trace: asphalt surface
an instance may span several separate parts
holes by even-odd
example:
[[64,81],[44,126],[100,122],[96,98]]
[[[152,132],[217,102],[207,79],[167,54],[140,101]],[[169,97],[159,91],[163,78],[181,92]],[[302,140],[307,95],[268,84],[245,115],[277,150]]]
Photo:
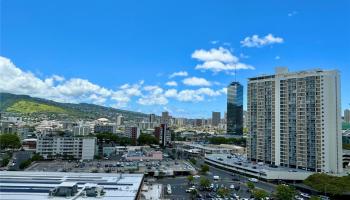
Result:
[[[230,190],[231,195],[234,194],[238,195],[241,198],[248,198],[252,195],[248,191],[246,184],[248,182],[248,178],[240,175],[210,166],[209,172],[205,175],[199,174],[200,178],[195,178],[194,185],[199,189],[199,181],[201,177],[205,177],[209,179],[211,183],[220,187],[225,187],[229,189],[232,184],[236,187],[238,186],[241,188],[238,191],[231,189]],[[190,193],[186,193],[186,189],[190,188],[191,186],[188,181],[186,176],[182,176],[180,177],[169,177],[157,180],[156,182],[164,185],[164,189],[163,193],[165,198],[176,200],[181,200],[190,199],[191,195]],[[270,193],[274,192],[275,185],[268,183],[260,181],[258,183],[254,183],[256,188],[264,189]],[[205,162],[203,160],[197,159],[197,163],[195,167],[199,170],[201,165]],[[170,184],[172,188],[172,194],[166,194],[166,185]],[[211,192],[204,191],[197,191],[205,198],[206,194]],[[221,177],[217,181],[213,180],[213,176],[217,176]],[[210,194],[216,194],[214,191]],[[239,180],[233,180],[233,178],[237,179]]]

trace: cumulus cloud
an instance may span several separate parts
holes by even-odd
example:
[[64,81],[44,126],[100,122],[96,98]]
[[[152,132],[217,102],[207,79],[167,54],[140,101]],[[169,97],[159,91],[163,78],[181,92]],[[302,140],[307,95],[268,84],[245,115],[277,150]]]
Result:
[[245,39],[240,42],[243,47],[262,47],[267,45],[283,43],[284,41],[284,39],[280,37],[276,37],[271,34],[269,34],[263,37],[259,37],[258,35],[254,35],[250,37],[246,37]]
[[212,83],[207,80],[203,78],[195,77],[191,77],[183,79],[183,81],[182,81],[185,85],[194,86],[210,86],[211,84]]
[[178,76],[183,77],[188,76],[188,72],[184,71],[178,71],[180,72],[175,72],[169,76],[169,78],[173,78]]
[[165,84],[168,86],[177,86],[177,82],[175,81],[170,81]]
[[35,76],[33,73],[24,71],[19,68],[7,58],[3,57],[0,57],[0,92],[4,92],[30,95],[36,97],[44,98],[60,102],[78,103],[83,102],[104,105],[108,99],[114,101],[116,106],[124,108],[133,96],[140,96],[141,94],[140,88],[143,83],[143,81],[137,84],[132,85],[126,84],[115,90],[108,89],[93,83],[85,79],[73,78],[67,80],[63,77],[58,75],[54,75],[45,79],[41,79]]
[[210,70],[214,72],[227,71],[239,70],[244,69],[255,69],[253,66],[242,63],[223,63],[219,61],[209,61],[207,62],[202,63],[204,64],[199,64],[194,68],[197,69],[206,70]]
[[[114,89],[109,89],[93,83],[86,79],[74,78],[66,79],[62,76],[56,75],[51,76],[44,79],[39,78],[30,72],[23,71],[12,63],[9,59],[0,56],[0,92],[6,92],[18,94],[25,94],[37,97],[49,99],[60,102],[78,103],[82,102],[91,103],[102,105],[112,105],[112,107],[121,108],[127,107],[130,102],[136,100],[136,103],[147,106],[158,105],[166,106],[170,99],[187,102],[193,102],[204,101],[208,97],[213,97],[225,94],[222,89],[216,90],[206,87],[216,83],[212,83],[203,78],[193,77],[182,80],[187,85],[205,86],[198,89],[191,89],[177,90],[173,88],[166,90],[157,85],[144,85],[144,80],[134,84],[128,83]],[[169,84],[174,86],[174,83]]]
[[228,49],[221,47],[217,48],[213,48],[208,51],[203,49],[195,50],[192,55],[192,58],[196,59],[200,61],[212,61],[231,62],[237,62],[238,60],[238,58],[231,53]]
[[142,105],[165,105],[168,103],[168,99],[164,96],[163,89],[158,86],[146,86],[143,88],[146,92],[147,90],[147,94],[141,96],[141,98],[139,98],[137,102]]
[[116,102],[113,106],[113,107],[120,108],[126,107],[129,102],[131,101],[132,97],[137,97],[142,95],[141,88],[144,82],[142,81],[141,81],[137,84],[132,84],[134,85],[126,84],[120,86],[119,90],[113,92],[111,96],[111,99],[116,101]]
[[204,61],[201,63],[196,65],[195,69],[205,71],[209,70],[215,73],[221,72],[223,71],[227,73],[227,74],[231,74],[233,70],[254,69],[255,69],[253,66],[240,62],[238,57],[232,54],[232,52],[228,49],[221,47],[220,47],[216,49],[214,48],[207,51],[202,49],[198,50],[197,50],[192,54],[192,58],[194,58],[200,61]]
[[108,96],[111,95],[112,91],[105,88],[92,83],[87,80],[75,78],[66,80],[62,77],[57,75],[44,79],[40,79],[30,72],[26,72],[17,67],[8,59],[4,57],[0,57],[0,91],[18,94],[24,94],[31,95],[37,97],[46,98],[57,101],[62,102],[71,102],[75,103],[80,102],[85,100],[86,101],[99,104],[105,101]]
[[178,101],[187,102],[197,102],[205,100],[205,97],[212,97],[219,96],[226,93],[221,89],[219,90],[214,90],[210,88],[206,87],[202,88],[200,88],[195,90],[187,89],[179,91],[178,91],[175,89],[170,89],[165,92],[165,96],[169,98],[174,98],[178,100]]

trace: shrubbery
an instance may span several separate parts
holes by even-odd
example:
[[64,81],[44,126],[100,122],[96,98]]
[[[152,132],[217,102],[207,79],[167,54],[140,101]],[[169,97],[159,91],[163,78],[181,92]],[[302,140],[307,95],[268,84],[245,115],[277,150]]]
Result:
[[322,173],[318,173],[316,174],[311,175],[303,182],[307,185],[323,193],[329,193],[329,194],[334,196],[342,194],[350,191],[350,176],[346,176],[340,177],[332,176]]

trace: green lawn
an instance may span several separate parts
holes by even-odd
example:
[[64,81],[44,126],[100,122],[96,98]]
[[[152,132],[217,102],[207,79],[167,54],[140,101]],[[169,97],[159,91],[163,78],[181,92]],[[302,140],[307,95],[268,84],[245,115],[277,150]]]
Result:
[[6,111],[10,112],[27,113],[45,112],[58,113],[67,113],[67,111],[66,110],[59,107],[55,106],[48,105],[25,100],[21,100],[15,103],[11,106],[6,109]]

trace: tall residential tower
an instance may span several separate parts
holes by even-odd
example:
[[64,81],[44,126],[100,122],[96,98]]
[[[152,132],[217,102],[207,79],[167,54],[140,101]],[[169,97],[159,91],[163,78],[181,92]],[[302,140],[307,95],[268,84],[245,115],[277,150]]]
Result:
[[247,142],[247,158],[253,161],[269,163],[274,165],[294,168],[307,169],[311,171],[321,172],[342,173],[341,113],[340,102],[340,79],[338,71],[330,71],[318,70],[294,72],[288,72],[288,68],[276,68],[276,74],[272,75],[250,78],[248,84],[248,103],[247,107],[248,111],[248,126],[249,136]]
[[227,88],[227,133],[230,134],[241,136],[243,135],[243,86],[238,82],[232,82]]

